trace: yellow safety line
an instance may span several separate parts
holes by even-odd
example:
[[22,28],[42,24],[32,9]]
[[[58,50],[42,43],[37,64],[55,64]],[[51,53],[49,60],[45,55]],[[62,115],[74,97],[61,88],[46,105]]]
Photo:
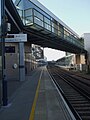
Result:
[[40,85],[40,81],[42,74],[42,70],[40,76],[38,83],[37,90],[36,88],[36,93],[34,99],[34,100],[31,111],[30,115],[29,120],[34,120],[34,116],[35,112],[36,104],[38,97]]

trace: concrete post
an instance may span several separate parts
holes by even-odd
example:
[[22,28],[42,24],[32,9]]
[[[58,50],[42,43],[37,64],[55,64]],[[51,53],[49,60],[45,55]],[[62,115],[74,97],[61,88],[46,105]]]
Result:
[[85,53],[85,63],[87,66],[87,73],[90,73],[90,68],[89,61],[89,57],[88,53],[89,52]]
[[28,42],[26,42],[24,47],[25,49],[25,64],[26,74],[28,74],[29,75],[31,71],[31,44]]
[[80,64],[80,55],[78,54],[76,54],[76,64]]
[[90,33],[85,33],[81,36],[84,38],[84,44],[85,48],[87,51],[87,61],[88,69],[88,73],[90,73]]
[[87,66],[88,62],[88,55],[89,54],[85,53],[85,63]]
[[24,42],[20,42],[19,45],[19,77],[20,81],[24,81],[25,79],[25,68],[24,55]]

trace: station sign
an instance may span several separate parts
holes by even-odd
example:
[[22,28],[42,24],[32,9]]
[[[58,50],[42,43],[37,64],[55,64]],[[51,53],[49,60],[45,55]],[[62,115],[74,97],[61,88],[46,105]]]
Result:
[[27,34],[8,34],[5,38],[5,42],[27,42]]

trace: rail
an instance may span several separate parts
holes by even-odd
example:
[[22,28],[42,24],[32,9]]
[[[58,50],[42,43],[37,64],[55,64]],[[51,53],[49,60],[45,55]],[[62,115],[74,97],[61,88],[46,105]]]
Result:
[[[85,85],[83,90],[81,88],[83,88],[82,83],[84,84],[84,82],[81,82],[81,86],[79,82],[79,84],[77,84],[78,82],[75,83],[74,81],[77,81],[76,76],[74,79],[74,75],[72,78],[72,74],[70,79],[70,73],[68,73],[65,71],[57,67],[50,67],[50,65],[48,69],[50,73],[56,84],[58,84],[58,86],[60,89],[60,90],[62,93],[66,101],[71,109],[73,113],[76,117],[76,119],[80,120],[78,119],[83,120],[90,119],[90,98],[89,94],[85,93],[83,95],[83,91],[84,89],[86,92],[86,88],[88,91],[87,86],[85,88]],[[79,80],[80,82],[80,77]],[[88,81],[87,79],[86,82]],[[85,82],[85,79],[84,80]],[[89,89],[90,91],[90,88]]]

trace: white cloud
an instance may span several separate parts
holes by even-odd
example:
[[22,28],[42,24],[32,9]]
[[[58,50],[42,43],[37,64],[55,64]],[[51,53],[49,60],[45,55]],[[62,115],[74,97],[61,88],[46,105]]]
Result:
[[46,56],[48,61],[55,60],[56,60],[65,56],[65,52],[57,50],[56,50],[49,48],[44,48],[44,56]]

